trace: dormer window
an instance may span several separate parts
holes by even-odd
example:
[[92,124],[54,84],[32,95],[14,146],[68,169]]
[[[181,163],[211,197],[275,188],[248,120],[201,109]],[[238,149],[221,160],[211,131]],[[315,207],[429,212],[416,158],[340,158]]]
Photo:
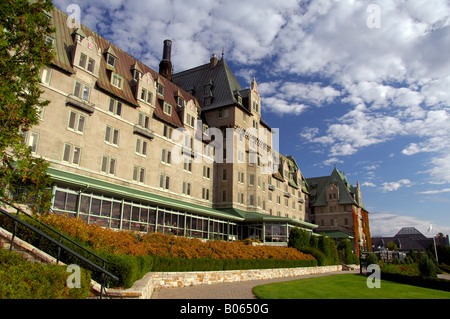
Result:
[[122,89],[123,83],[123,77],[119,75],[118,74],[113,72],[111,75],[111,84],[115,87]]
[[135,81],[139,81],[139,79],[140,79],[142,75],[138,70],[134,70],[134,72],[133,77]]
[[112,67],[115,67],[116,59],[116,57],[109,53],[107,55],[107,60],[106,60],[108,65]]
[[164,96],[164,86],[158,83],[157,92],[159,95]]
[[168,104],[169,103],[164,103],[164,107],[163,109],[164,113],[170,116],[171,114],[172,116],[172,105]]
[[177,105],[180,107],[184,107],[184,99],[180,97],[178,97],[177,100]]

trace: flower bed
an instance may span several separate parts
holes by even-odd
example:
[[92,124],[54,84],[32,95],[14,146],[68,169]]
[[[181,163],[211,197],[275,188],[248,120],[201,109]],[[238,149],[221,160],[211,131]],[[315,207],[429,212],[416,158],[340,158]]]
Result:
[[[106,286],[128,288],[132,286],[135,281],[141,278],[148,272],[213,271],[228,270],[306,267],[317,266],[317,261],[313,256],[301,252],[294,248],[271,246],[251,246],[244,241],[228,242],[218,240],[205,242],[199,240],[156,233],[140,234],[130,231],[118,231],[102,228],[96,225],[87,225],[83,220],[54,214],[41,216],[41,221],[55,228],[71,237],[86,247],[90,248],[108,261],[107,270],[119,277],[119,282],[111,282]],[[91,269],[93,280],[99,280],[101,274]],[[71,256],[61,256],[62,260]]]
[[109,253],[121,255],[132,255],[136,256],[149,255],[153,255],[165,257],[176,257],[189,259],[198,258],[223,259],[269,259],[292,260],[314,260],[313,256],[301,252],[294,248],[261,245],[257,246],[249,245],[242,241],[232,242],[220,241],[220,240],[204,242],[199,239],[166,235],[159,233],[149,233],[138,236],[138,233],[129,231],[117,231],[110,229],[105,229],[95,225],[87,225],[83,220],[54,214],[51,214],[41,218],[43,222],[48,224],[90,246],[95,250],[99,250]]

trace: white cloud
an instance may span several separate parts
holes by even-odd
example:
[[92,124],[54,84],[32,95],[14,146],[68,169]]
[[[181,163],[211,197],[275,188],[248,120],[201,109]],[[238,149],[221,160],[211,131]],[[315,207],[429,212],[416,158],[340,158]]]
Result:
[[384,192],[388,192],[395,191],[404,186],[411,186],[412,184],[412,182],[408,179],[401,179],[401,180],[394,182],[388,182],[382,183],[382,185],[381,190]]
[[[431,222],[432,221],[426,220],[422,220],[416,217],[412,216],[405,216],[394,213],[386,212],[374,212],[369,215],[369,219],[371,234],[372,237],[377,236],[394,236],[401,228],[406,227],[414,227],[418,230],[422,232],[426,237],[431,237],[431,233],[427,233],[427,230]],[[439,231],[445,231],[444,229]]]
[[438,190],[433,190],[418,192],[418,194],[421,194],[430,195],[444,193],[450,192],[450,188],[446,188]]

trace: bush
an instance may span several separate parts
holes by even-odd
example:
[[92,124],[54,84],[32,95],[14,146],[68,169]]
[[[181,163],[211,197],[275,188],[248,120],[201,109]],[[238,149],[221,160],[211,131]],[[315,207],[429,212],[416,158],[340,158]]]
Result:
[[27,260],[22,257],[15,252],[10,252],[4,249],[0,249],[0,299],[84,299],[89,298],[91,277],[89,273],[81,269],[81,288],[70,288],[66,285],[69,274],[66,266],[51,264],[34,263]]
[[422,277],[428,277],[435,278],[437,277],[436,272],[436,267],[432,260],[426,255],[424,253],[419,259],[418,264],[420,273]]
[[370,253],[370,255],[369,253],[366,260],[366,264],[367,266],[372,264],[376,264],[378,263],[378,259],[376,255],[374,253]]
[[352,245],[349,239],[342,239],[339,243],[339,244],[337,248],[340,262],[341,262],[348,265],[355,264],[359,264],[359,258],[352,251]]
[[297,228],[299,227],[295,227],[290,230],[289,234],[288,243],[288,247],[292,247],[295,248],[309,246],[310,244],[310,236],[308,232],[302,229]]
[[303,252],[303,253],[312,255],[317,261],[318,266],[324,266],[329,265],[328,260],[326,256],[323,252],[318,249],[310,247],[304,246],[306,247],[298,247],[299,251]]

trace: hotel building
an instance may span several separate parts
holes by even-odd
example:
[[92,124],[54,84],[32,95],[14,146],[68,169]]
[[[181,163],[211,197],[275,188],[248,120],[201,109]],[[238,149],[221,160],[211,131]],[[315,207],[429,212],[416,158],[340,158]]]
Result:
[[171,40],[164,41],[164,50],[158,73],[84,26],[69,28],[66,22],[69,16],[55,9],[48,15],[57,31],[46,40],[54,44],[55,60],[41,72],[42,98],[51,102],[40,113],[40,124],[23,133],[35,156],[43,156],[50,164],[49,173],[53,180],[53,211],[81,218],[87,222],[115,229],[127,229],[148,232],[161,232],[198,238],[231,240],[254,238],[266,243],[286,244],[290,228],[296,226],[311,232],[319,226],[308,221],[308,184],[294,158],[277,153],[278,132],[262,121],[263,109],[255,78],[249,88],[242,88],[225,61],[213,55],[208,63],[173,75],[171,57]]

